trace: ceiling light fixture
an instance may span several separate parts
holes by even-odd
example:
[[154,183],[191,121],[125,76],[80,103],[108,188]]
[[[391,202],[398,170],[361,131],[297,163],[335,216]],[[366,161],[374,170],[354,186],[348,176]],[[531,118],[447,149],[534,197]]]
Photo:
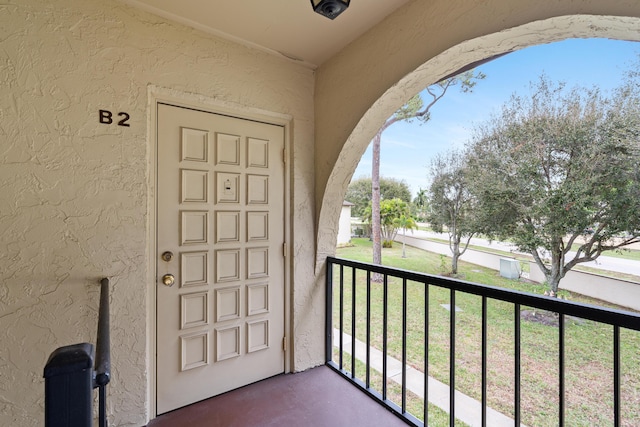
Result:
[[332,20],[334,19],[349,7],[350,0],[311,0],[312,8],[313,6],[314,11]]

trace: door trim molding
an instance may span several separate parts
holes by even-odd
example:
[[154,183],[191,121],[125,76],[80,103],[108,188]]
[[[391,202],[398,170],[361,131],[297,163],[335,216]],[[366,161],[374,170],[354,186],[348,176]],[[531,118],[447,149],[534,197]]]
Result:
[[156,398],[157,394],[156,338],[157,328],[156,320],[157,294],[156,290],[157,264],[156,254],[157,200],[157,109],[160,102],[184,108],[188,108],[281,126],[284,128],[285,163],[284,168],[284,236],[289,256],[284,256],[284,329],[287,342],[284,359],[285,361],[284,372],[292,372],[292,341],[291,302],[292,253],[291,206],[291,162],[292,116],[241,105],[211,97],[166,88],[149,84],[147,88],[147,192],[148,196],[147,201],[147,310],[146,314],[147,328],[147,422],[157,416]]

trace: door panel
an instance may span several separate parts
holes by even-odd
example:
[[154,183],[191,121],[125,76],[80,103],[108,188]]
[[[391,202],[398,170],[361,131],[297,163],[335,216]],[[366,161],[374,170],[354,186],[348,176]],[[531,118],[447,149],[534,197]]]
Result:
[[284,164],[282,160],[284,145],[283,127],[163,104],[158,104],[157,227],[157,408],[158,414],[237,388],[284,371],[283,339],[284,335]]

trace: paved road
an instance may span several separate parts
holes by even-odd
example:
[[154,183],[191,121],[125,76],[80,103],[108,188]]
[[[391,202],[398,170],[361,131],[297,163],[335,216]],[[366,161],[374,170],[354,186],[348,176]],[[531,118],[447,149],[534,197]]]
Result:
[[[640,275],[640,261],[631,260],[613,257],[603,255],[594,261],[578,264],[580,265],[609,271]],[[509,252],[519,253],[515,247],[511,244],[503,242],[489,242],[488,240],[479,238],[471,238],[471,245],[491,248]],[[407,231],[407,236],[422,238],[434,238],[448,240],[448,235],[445,233],[437,233],[419,230],[414,230],[413,233]],[[567,258],[570,259],[575,256],[575,252],[569,252]]]

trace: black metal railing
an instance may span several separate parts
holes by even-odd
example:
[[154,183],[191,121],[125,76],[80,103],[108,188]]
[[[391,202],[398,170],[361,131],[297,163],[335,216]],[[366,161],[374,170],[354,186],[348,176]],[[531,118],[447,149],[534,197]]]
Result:
[[101,290],[99,314],[96,348],[96,370],[95,375],[94,388],[98,388],[99,396],[99,415],[98,419],[99,427],[107,427],[106,406],[106,385],[110,382],[111,374],[110,339],[110,320],[109,297],[109,281],[106,277],[101,280]]
[[52,352],[44,368],[45,388],[45,427],[52,427],[75,426],[82,427],[89,427],[93,425],[93,389],[98,388],[99,399],[98,418],[98,427],[107,427],[106,406],[106,387],[111,377],[110,346],[109,285],[109,280],[105,277],[101,282],[100,302],[96,348],[94,354],[94,346],[88,342],[61,347]]
[[[496,301],[512,304],[514,312],[513,321],[513,391],[511,425],[520,426],[522,421],[521,395],[522,391],[522,342],[521,308],[529,308],[556,314],[558,324],[557,373],[558,407],[557,420],[559,426],[565,426],[566,400],[566,319],[595,322],[612,326],[613,424],[617,427],[622,425],[621,406],[621,328],[640,332],[640,315],[633,313],[484,285],[349,260],[328,257],[326,276],[326,363],[411,425],[423,426],[429,418],[429,379],[430,323],[435,317],[429,313],[430,289],[437,288],[448,294],[449,303],[448,348],[449,367],[448,384],[448,401],[449,425],[453,427],[456,419],[456,352],[456,296],[473,295],[480,298],[480,351],[481,365],[479,401],[481,408],[476,420],[483,426],[488,426],[488,397],[487,390],[489,366],[488,358],[489,302]],[[424,304],[424,321],[418,323],[418,328],[424,328],[420,339],[424,340],[422,361],[408,360],[408,339],[407,326],[409,318],[415,322],[416,314],[408,308],[407,283],[423,288],[424,301],[411,301],[413,307]],[[401,338],[394,337],[394,342],[400,342],[401,349],[393,351],[401,361],[400,386],[400,398],[390,399],[387,388],[390,326],[391,317],[401,328]],[[417,416],[407,409],[407,372],[413,366],[421,367],[424,382],[422,408],[423,412]],[[372,336],[372,290],[374,286],[383,304],[375,313],[378,327],[381,322],[381,336]],[[372,354],[375,350],[382,353],[381,384],[372,385]],[[365,367],[356,366],[356,336],[364,346],[364,356],[360,358]],[[389,298],[392,291],[395,301],[401,301],[401,313],[390,312]],[[382,275],[382,283],[376,283],[371,280],[374,274]],[[345,343],[350,333],[351,344]],[[344,361],[349,355],[350,363]]]

